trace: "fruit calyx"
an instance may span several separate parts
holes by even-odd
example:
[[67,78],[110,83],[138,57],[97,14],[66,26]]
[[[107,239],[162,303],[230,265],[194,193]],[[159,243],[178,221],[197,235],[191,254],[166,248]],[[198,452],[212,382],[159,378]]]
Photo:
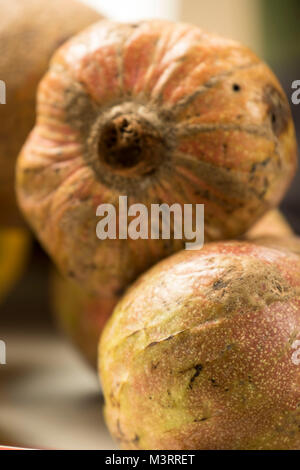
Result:
[[128,177],[148,176],[155,173],[166,152],[166,145],[162,130],[163,127],[154,113],[149,111],[141,105],[134,106],[134,103],[126,103],[113,107],[110,111],[96,121],[92,133],[93,151],[96,152],[101,166],[108,167],[111,172]]

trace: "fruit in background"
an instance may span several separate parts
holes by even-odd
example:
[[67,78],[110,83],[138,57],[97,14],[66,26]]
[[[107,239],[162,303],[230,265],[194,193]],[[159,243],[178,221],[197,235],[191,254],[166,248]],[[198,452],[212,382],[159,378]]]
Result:
[[245,239],[251,240],[256,238],[265,236],[270,237],[279,237],[283,238],[292,236],[294,233],[291,227],[286,219],[281,212],[277,209],[273,209],[265,214],[246,234]]
[[14,186],[16,158],[28,134],[34,125],[35,117],[35,97],[38,83],[47,70],[49,60],[54,50],[68,38],[92,23],[99,20],[101,16],[91,9],[74,0],[0,0],[0,79],[6,83],[6,105],[0,105],[0,203],[1,210],[0,219],[0,225],[11,225],[20,224],[22,220],[16,204]]
[[293,235],[295,236],[276,237],[278,236],[264,236],[262,235],[252,240],[254,243],[280,249],[283,251],[292,252],[300,257],[300,237]]
[[62,276],[58,271],[53,269],[50,279],[50,301],[52,305],[52,310],[60,328],[81,352],[85,358],[95,370],[97,366],[97,348],[100,335],[108,318],[117,302],[117,298],[103,299],[87,294],[78,284],[71,280]]
[[27,230],[20,228],[2,228],[0,231],[0,302],[2,302],[20,278],[25,268],[29,256],[31,240],[31,235]]
[[293,360],[296,340],[300,340],[300,258],[293,253],[248,242],[233,241],[207,244],[202,250],[183,251],[161,262],[144,275],[128,290],[105,327],[99,349],[100,371],[105,398],[105,412],[107,423],[113,436],[119,440],[123,449],[300,449],[300,366]]
[[45,248],[65,275],[75,279],[85,288],[104,297],[118,294],[142,272],[159,260],[182,248],[183,240],[108,239],[99,241],[96,236],[96,208],[103,203],[113,204],[119,211],[119,195],[128,195],[128,204],[143,203],[149,210],[152,203],[205,203],[205,240],[237,237],[242,234],[266,211],[280,201],[294,173],[296,164],[296,140],[288,102],[275,76],[250,50],[235,42],[208,34],[191,25],[155,20],[131,24],[121,24],[105,21],[92,26],[60,48],[51,63],[50,69],[40,84],[38,96],[38,120],[18,159],[17,178],[18,199],[23,212]]
[[283,215],[279,210],[275,209],[275,210],[270,211],[257,222],[246,234],[245,239],[254,243],[280,249],[284,251],[291,252],[300,256],[300,238],[293,231],[291,227]]

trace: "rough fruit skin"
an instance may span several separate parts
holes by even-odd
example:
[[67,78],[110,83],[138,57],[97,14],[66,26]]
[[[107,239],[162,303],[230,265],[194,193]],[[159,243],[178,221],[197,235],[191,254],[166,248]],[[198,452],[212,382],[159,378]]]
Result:
[[6,82],[6,105],[0,105],[0,203],[1,210],[0,217],[0,225],[13,225],[20,224],[22,220],[16,202],[14,186],[16,158],[35,121],[35,99],[38,83],[47,70],[49,60],[54,51],[68,38],[94,22],[100,20],[100,15],[91,9],[74,0],[0,0],[0,79]]
[[292,362],[293,342],[300,337],[300,260],[297,255],[252,243],[232,241],[207,244],[201,251],[183,251],[161,262],[140,278],[129,290],[118,305],[104,330],[99,350],[100,372],[105,398],[105,416],[111,432],[124,449],[300,449],[300,366]]
[[51,274],[50,285],[50,295],[52,310],[58,325],[71,341],[79,350],[90,365],[97,370],[97,347],[101,333],[107,320],[119,299],[114,297],[112,298],[101,298],[89,294],[76,283],[60,274],[57,270],[53,270]]
[[128,196],[128,204],[143,203],[149,208],[151,203],[205,203],[205,241],[235,237],[242,234],[267,210],[279,202],[294,173],[296,164],[296,142],[288,102],[275,76],[251,51],[235,42],[206,33],[191,25],[154,20],[131,24],[121,24],[105,21],[92,26],[60,48],[39,87],[37,123],[19,156],[17,172],[17,189],[20,206],[44,246],[64,273],[95,293],[102,295],[120,292],[141,273],[156,262],[183,247],[182,240],[98,240],[96,236],[96,207],[103,202],[113,204],[118,211],[119,194]]

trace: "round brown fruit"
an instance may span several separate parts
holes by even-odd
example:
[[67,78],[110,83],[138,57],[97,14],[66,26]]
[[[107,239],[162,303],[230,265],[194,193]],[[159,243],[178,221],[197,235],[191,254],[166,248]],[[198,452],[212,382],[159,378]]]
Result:
[[111,432],[124,449],[300,449],[300,257],[290,252],[246,242],[207,243],[202,250],[183,251],[160,263],[139,279],[117,306],[103,333],[99,351],[100,371],[105,398],[105,416]]
[[296,140],[288,102],[275,76],[250,50],[233,41],[220,38],[187,24],[153,20],[130,25],[104,21],[91,27],[62,46],[53,59],[49,70],[39,86],[37,123],[19,157],[17,173],[17,189],[20,206],[44,246],[64,274],[77,280],[86,289],[103,297],[117,295],[150,266],[183,247],[184,240],[170,239],[113,239],[99,240],[96,235],[96,208],[103,203],[113,204],[118,214],[120,195],[128,196],[128,204],[143,203],[150,213],[151,203],[205,204],[205,241],[238,237],[242,234],[266,211],[280,201],[294,173],[296,164]]
[[0,217],[0,225],[14,225],[22,223],[22,219],[16,205],[14,185],[16,158],[28,134],[34,125],[36,104],[35,99],[38,83],[47,70],[49,60],[54,50],[68,38],[92,23],[99,20],[100,15],[91,9],[74,0],[0,0],[0,79],[6,83],[6,105],[0,105],[0,203],[1,210]]

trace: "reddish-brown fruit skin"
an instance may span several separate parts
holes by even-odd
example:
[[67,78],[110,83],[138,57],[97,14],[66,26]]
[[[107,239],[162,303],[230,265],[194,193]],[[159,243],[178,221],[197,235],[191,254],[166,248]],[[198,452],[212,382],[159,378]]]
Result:
[[154,20],[128,25],[105,21],[93,26],[64,45],[53,58],[51,68],[39,86],[37,123],[19,157],[17,172],[17,189],[20,206],[44,246],[65,274],[74,278],[91,291],[103,295],[119,292],[150,266],[183,247],[182,240],[98,240],[96,236],[96,207],[102,203],[111,203],[118,209],[118,195],[128,195],[128,204],[143,203],[149,208],[151,203],[205,203],[205,241],[240,236],[268,209],[278,204],[294,173],[296,164],[296,142],[288,102],[275,76],[251,51],[237,43],[208,34],[191,25]]
[[22,223],[22,218],[17,207],[14,187],[16,158],[35,121],[35,99],[38,83],[47,70],[49,60],[54,51],[68,38],[94,22],[98,21],[101,17],[98,13],[75,0],[0,0],[0,79],[6,82],[6,104],[0,106],[0,225],[14,225]]
[[290,252],[246,242],[220,242],[205,245],[202,250],[181,252],[158,264],[139,279],[118,304],[103,333],[99,349],[100,373],[106,402],[105,411],[107,423],[113,436],[120,441],[123,449],[300,449],[300,366],[293,362],[293,342],[300,339],[300,258]]

